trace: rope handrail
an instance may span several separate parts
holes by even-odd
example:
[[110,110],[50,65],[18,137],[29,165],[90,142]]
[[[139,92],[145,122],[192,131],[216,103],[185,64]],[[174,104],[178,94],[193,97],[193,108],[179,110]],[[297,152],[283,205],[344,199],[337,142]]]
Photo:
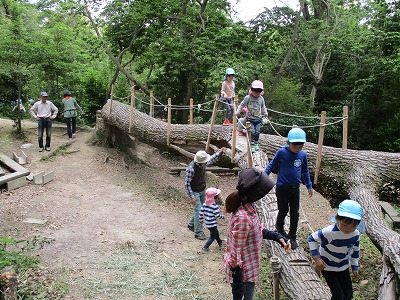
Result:
[[[267,107],[267,111],[270,111],[275,113],[284,115],[298,118],[311,119],[318,119],[321,117],[317,116],[305,116],[292,114],[281,112],[268,108]],[[328,119],[335,119],[342,118],[344,117],[325,117]]]

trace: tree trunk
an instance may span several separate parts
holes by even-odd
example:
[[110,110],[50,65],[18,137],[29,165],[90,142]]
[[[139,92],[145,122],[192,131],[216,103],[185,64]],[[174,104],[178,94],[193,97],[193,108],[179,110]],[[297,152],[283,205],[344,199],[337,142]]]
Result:
[[[318,177],[318,184],[314,185],[314,189],[319,192],[329,200],[332,207],[337,207],[339,202],[347,198],[358,201],[364,209],[363,219],[365,223],[368,235],[384,256],[384,268],[381,281],[380,299],[396,299],[398,291],[393,287],[398,285],[398,275],[400,271],[400,235],[388,227],[383,218],[378,201],[385,201],[399,204],[400,188],[400,154],[371,151],[360,151],[328,147],[324,146],[320,173]],[[297,252],[289,255],[289,259],[282,253],[281,283],[288,294],[294,299],[328,299],[321,290],[317,298],[306,293],[321,286],[320,282],[313,272],[305,255]],[[167,143],[167,123],[150,117],[134,109],[131,134],[145,142],[163,148]],[[111,115],[109,104],[105,105],[99,113],[98,123],[103,123],[104,129],[109,125],[117,127],[126,134],[129,129],[129,119],[130,107],[114,100]],[[208,136],[209,125],[200,124],[192,125],[185,125],[171,124],[171,143],[176,140],[206,141]],[[279,148],[286,144],[286,138],[272,135],[260,134],[260,148],[271,158]],[[215,125],[210,139],[224,141],[228,144],[231,139],[231,129],[227,126]],[[274,210],[269,201],[270,193],[261,202],[265,225],[275,219]],[[306,143],[304,149],[308,155],[310,174],[314,173],[317,154],[317,144]],[[239,166],[245,165],[239,160],[244,157],[242,153],[238,153]],[[270,250],[274,253],[281,253],[273,246],[269,246]],[[107,130],[103,130],[103,138],[105,138]],[[299,275],[293,276],[297,269]]]

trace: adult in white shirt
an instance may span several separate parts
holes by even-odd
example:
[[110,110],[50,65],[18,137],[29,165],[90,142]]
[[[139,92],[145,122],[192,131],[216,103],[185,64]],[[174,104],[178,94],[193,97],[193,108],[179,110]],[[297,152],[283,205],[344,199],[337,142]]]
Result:
[[[58,112],[58,108],[50,101],[47,100],[48,94],[45,92],[41,92],[40,97],[41,95],[41,100],[34,103],[30,109],[31,114],[38,122],[38,134],[39,152],[42,152],[44,148],[46,151],[50,151],[51,134],[52,122],[56,117]],[[43,137],[44,129],[46,129],[46,142],[44,147],[43,145]]]

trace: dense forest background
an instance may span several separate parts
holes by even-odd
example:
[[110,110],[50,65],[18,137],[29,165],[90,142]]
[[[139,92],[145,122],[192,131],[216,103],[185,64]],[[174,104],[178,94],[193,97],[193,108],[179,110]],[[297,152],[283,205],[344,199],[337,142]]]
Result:
[[[69,89],[84,109],[84,122],[92,126],[95,121],[95,111],[101,108],[110,96],[111,84],[115,86],[114,99],[128,103],[130,99],[130,88],[133,82],[136,88],[135,95],[144,102],[135,101],[142,111],[148,111],[146,103],[152,90],[157,100],[165,104],[170,97],[173,105],[188,106],[190,98],[212,109],[212,100],[220,90],[226,68],[231,67],[236,71],[236,93],[242,100],[254,79],[263,80],[265,87],[264,97],[270,109],[286,114],[270,113],[270,119],[279,124],[296,124],[307,128],[308,140],[316,143],[319,129],[311,126],[319,123],[318,119],[311,118],[326,110],[328,117],[342,117],[343,106],[349,106],[349,148],[396,152],[400,151],[400,1],[385,1],[299,0],[301,10],[295,11],[288,7],[277,7],[265,10],[251,21],[238,21],[233,18],[230,3],[224,0],[141,0],[100,2],[91,0],[79,1],[41,0],[35,3],[12,0],[0,0],[0,114],[17,119],[21,117],[13,107],[19,98],[26,108],[30,98],[38,100],[41,91],[47,91],[50,99],[61,109],[62,90]],[[325,145],[341,147],[342,128],[340,123],[325,129]],[[187,110],[174,110],[173,123],[187,123]],[[209,122],[210,112],[196,112],[197,122]],[[281,135],[286,135],[288,128],[284,126],[274,126]],[[155,114],[161,118],[166,114],[162,106]],[[271,127],[265,127],[267,133],[275,134]],[[291,115],[310,116],[299,120]]]

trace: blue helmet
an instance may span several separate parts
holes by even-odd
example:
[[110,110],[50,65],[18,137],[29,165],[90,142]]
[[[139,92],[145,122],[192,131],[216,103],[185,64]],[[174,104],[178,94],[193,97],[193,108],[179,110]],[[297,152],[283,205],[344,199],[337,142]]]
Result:
[[226,75],[235,75],[235,72],[233,68],[227,68],[226,71]]
[[305,143],[306,141],[306,135],[305,131],[300,128],[295,127],[290,130],[288,134],[288,140],[290,143],[297,142]]

